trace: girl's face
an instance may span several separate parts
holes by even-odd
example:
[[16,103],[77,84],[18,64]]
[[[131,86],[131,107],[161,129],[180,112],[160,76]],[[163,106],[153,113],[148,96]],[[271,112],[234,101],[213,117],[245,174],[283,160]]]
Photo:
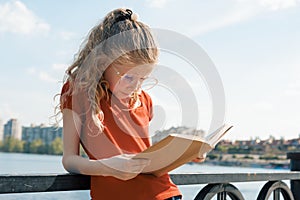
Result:
[[105,70],[104,77],[109,83],[109,88],[115,96],[119,99],[126,99],[130,97],[133,92],[139,89],[140,89],[141,85],[145,79],[149,77],[150,73],[154,70],[154,65],[150,64],[144,65],[137,65],[133,66],[125,65],[120,65],[112,64]]

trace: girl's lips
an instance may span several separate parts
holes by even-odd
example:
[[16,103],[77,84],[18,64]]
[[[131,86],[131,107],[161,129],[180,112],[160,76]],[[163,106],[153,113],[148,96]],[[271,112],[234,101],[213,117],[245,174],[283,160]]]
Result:
[[120,99],[125,99],[130,97],[131,95],[131,93],[128,93],[121,91],[117,93],[119,94],[115,95]]

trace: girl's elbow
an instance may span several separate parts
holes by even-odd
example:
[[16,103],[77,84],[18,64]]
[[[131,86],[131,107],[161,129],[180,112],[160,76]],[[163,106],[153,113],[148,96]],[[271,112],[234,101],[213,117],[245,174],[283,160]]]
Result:
[[78,171],[74,169],[75,168],[71,166],[73,165],[70,163],[70,158],[65,156],[63,156],[62,160],[62,164],[65,170],[70,173],[78,173]]
[[69,169],[67,159],[64,155],[62,158],[62,164],[65,170],[69,172]]

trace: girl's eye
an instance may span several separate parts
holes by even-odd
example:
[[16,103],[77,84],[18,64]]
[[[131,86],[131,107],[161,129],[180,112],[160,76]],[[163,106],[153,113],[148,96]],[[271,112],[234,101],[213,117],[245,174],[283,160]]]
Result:
[[134,76],[132,75],[125,74],[123,77],[125,81],[132,82],[134,80]]

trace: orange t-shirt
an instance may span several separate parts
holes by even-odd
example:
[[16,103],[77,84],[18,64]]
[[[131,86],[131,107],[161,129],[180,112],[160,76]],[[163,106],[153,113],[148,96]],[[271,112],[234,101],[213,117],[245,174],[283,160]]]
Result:
[[[104,115],[104,131],[100,132],[92,119],[90,106],[87,100],[85,92],[80,92],[73,96],[67,95],[61,101],[62,109],[66,108],[71,109],[78,114],[82,123],[80,136],[82,145],[90,159],[100,159],[107,158],[124,153],[129,154],[141,152],[151,145],[148,132],[148,126],[152,116],[152,102],[149,95],[142,91],[139,97],[141,104],[138,108],[129,110],[119,101],[112,96],[107,100],[103,99],[99,102]],[[133,200],[163,200],[174,196],[181,195],[177,187],[171,180],[168,174],[158,177],[152,175],[140,174],[132,179],[125,181],[113,177],[95,176],[91,176],[91,196],[93,200],[107,199],[112,200],[128,199]],[[62,87],[62,95],[69,89],[69,81]]]

